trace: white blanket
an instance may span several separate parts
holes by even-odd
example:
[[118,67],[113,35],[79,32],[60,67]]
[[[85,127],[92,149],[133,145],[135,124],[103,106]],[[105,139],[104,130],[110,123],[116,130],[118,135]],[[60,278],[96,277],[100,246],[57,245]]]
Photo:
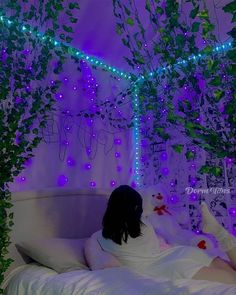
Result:
[[54,271],[45,267],[37,265],[27,265],[18,268],[11,274],[7,281],[8,285],[6,289],[6,295],[93,295],[189,295],[236,295],[236,285],[227,285],[216,283],[211,283],[206,281],[186,280],[178,280],[173,282],[161,279],[154,279],[138,275],[123,267],[117,268],[112,268],[94,271],[81,270],[58,274]]

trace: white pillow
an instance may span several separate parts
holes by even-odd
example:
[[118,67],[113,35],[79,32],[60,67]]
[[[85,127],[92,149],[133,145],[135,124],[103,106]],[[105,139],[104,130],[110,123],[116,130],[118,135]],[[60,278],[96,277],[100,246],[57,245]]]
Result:
[[121,263],[111,254],[107,252],[103,251],[103,250],[97,240],[97,234],[100,232],[95,232],[85,243],[85,249],[84,247],[86,260],[91,270],[104,269],[106,268],[119,267],[121,266]]
[[37,262],[56,271],[56,272],[61,273],[74,270],[84,269],[88,269],[84,255],[84,244],[87,239],[71,239],[51,238],[46,239],[38,239],[22,242],[16,245],[16,246],[20,253],[28,256]]

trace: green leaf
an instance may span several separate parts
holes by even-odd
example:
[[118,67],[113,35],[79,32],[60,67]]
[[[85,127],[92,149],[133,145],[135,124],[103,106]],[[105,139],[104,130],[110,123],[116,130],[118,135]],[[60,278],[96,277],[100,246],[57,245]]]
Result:
[[125,46],[129,48],[130,48],[130,46],[129,41],[128,41],[124,38],[122,38],[122,41]]
[[229,3],[222,8],[225,12],[231,13],[236,11],[236,1],[233,1]]
[[234,12],[232,18],[231,22],[233,23],[236,22],[236,12]]
[[211,80],[209,84],[215,86],[220,86],[221,84],[221,78],[219,76],[215,77],[215,78]]
[[222,176],[222,172],[223,172],[222,168],[218,166],[214,166],[216,167],[212,167],[210,172],[215,176],[218,177]]
[[224,91],[223,91],[219,89],[218,89],[214,91],[214,96],[216,101],[219,102],[224,95],[225,94]]
[[199,12],[199,6],[198,6],[192,10],[191,11],[189,16],[193,19],[196,17]]
[[71,37],[67,36],[66,38],[66,42],[68,43],[72,43],[70,42],[74,39]]
[[182,152],[184,145],[178,144],[174,144],[176,145],[172,145],[172,148],[176,151],[174,152],[181,153]]
[[236,37],[236,27],[234,27],[231,31],[227,33],[227,34],[231,36],[235,39]]
[[118,35],[122,35],[123,31],[121,24],[116,24],[116,32]]
[[69,4],[69,9],[72,9],[70,10],[75,9],[80,9],[79,4],[76,2],[72,2],[70,3]]
[[63,40],[65,40],[65,34],[60,34],[60,38]]
[[73,23],[77,23],[78,19],[74,17],[70,17],[70,22]]
[[134,24],[134,22],[133,18],[130,17],[126,19],[126,23],[131,26],[135,25]]
[[192,151],[187,151],[185,154],[186,159],[189,160],[194,159],[195,155]]
[[176,37],[176,43],[181,46],[184,46],[185,40],[184,36],[180,34],[179,33]]
[[198,12],[198,16],[200,19],[204,19],[208,20],[209,19],[208,12],[207,10],[205,10],[201,11],[199,14]]
[[209,32],[213,31],[215,26],[214,25],[207,22],[203,22],[202,26],[203,28],[203,35],[206,36]]
[[205,165],[201,166],[201,168],[197,171],[201,174],[206,174],[210,173],[211,169],[211,167],[207,165]]
[[141,49],[142,47],[142,42],[139,40],[135,39],[136,43],[138,47],[138,49]]
[[157,14],[159,14],[163,15],[164,11],[161,7],[156,7],[155,11],[156,11]]
[[147,0],[145,2],[145,9],[150,12],[151,12],[151,7],[150,2],[151,1]]
[[131,11],[124,5],[123,5],[125,12],[129,17],[131,13]]
[[227,68],[227,72],[231,75],[234,76],[236,76],[236,64],[232,64]]
[[210,54],[212,51],[212,47],[208,45],[208,46],[205,47],[202,51],[203,54]]
[[54,6],[57,11],[62,11],[63,9],[63,8],[62,4],[56,2]]
[[200,23],[199,22],[195,22],[192,24],[192,28],[191,31],[194,32],[198,32],[199,31]]
[[226,55],[228,56],[226,57],[228,57],[234,62],[236,62],[236,49],[232,49],[234,50],[229,50]]
[[73,28],[69,26],[64,25],[62,26],[64,30],[65,31],[71,33],[73,32]]

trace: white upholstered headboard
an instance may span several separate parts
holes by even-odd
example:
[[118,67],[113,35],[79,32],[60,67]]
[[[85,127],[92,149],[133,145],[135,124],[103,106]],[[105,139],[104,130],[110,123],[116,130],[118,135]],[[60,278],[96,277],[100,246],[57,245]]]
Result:
[[14,222],[11,238],[12,243],[9,248],[9,255],[14,261],[10,267],[9,271],[20,265],[25,263],[15,247],[16,243],[33,238],[42,237],[80,238],[89,236],[94,232],[101,228],[102,219],[110,192],[101,190],[93,189],[88,190],[82,189],[71,189],[59,188],[36,191],[32,191],[13,193],[12,198],[13,202]]

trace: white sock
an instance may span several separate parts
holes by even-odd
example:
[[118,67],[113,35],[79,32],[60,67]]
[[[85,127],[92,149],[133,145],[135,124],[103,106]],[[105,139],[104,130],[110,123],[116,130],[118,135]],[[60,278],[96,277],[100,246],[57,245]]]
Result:
[[224,251],[228,251],[233,248],[236,247],[236,238],[229,233],[222,225],[220,225],[213,215],[209,212],[208,208],[205,202],[202,202],[201,206],[202,216],[202,228],[203,232],[213,234],[217,239],[222,250]]

